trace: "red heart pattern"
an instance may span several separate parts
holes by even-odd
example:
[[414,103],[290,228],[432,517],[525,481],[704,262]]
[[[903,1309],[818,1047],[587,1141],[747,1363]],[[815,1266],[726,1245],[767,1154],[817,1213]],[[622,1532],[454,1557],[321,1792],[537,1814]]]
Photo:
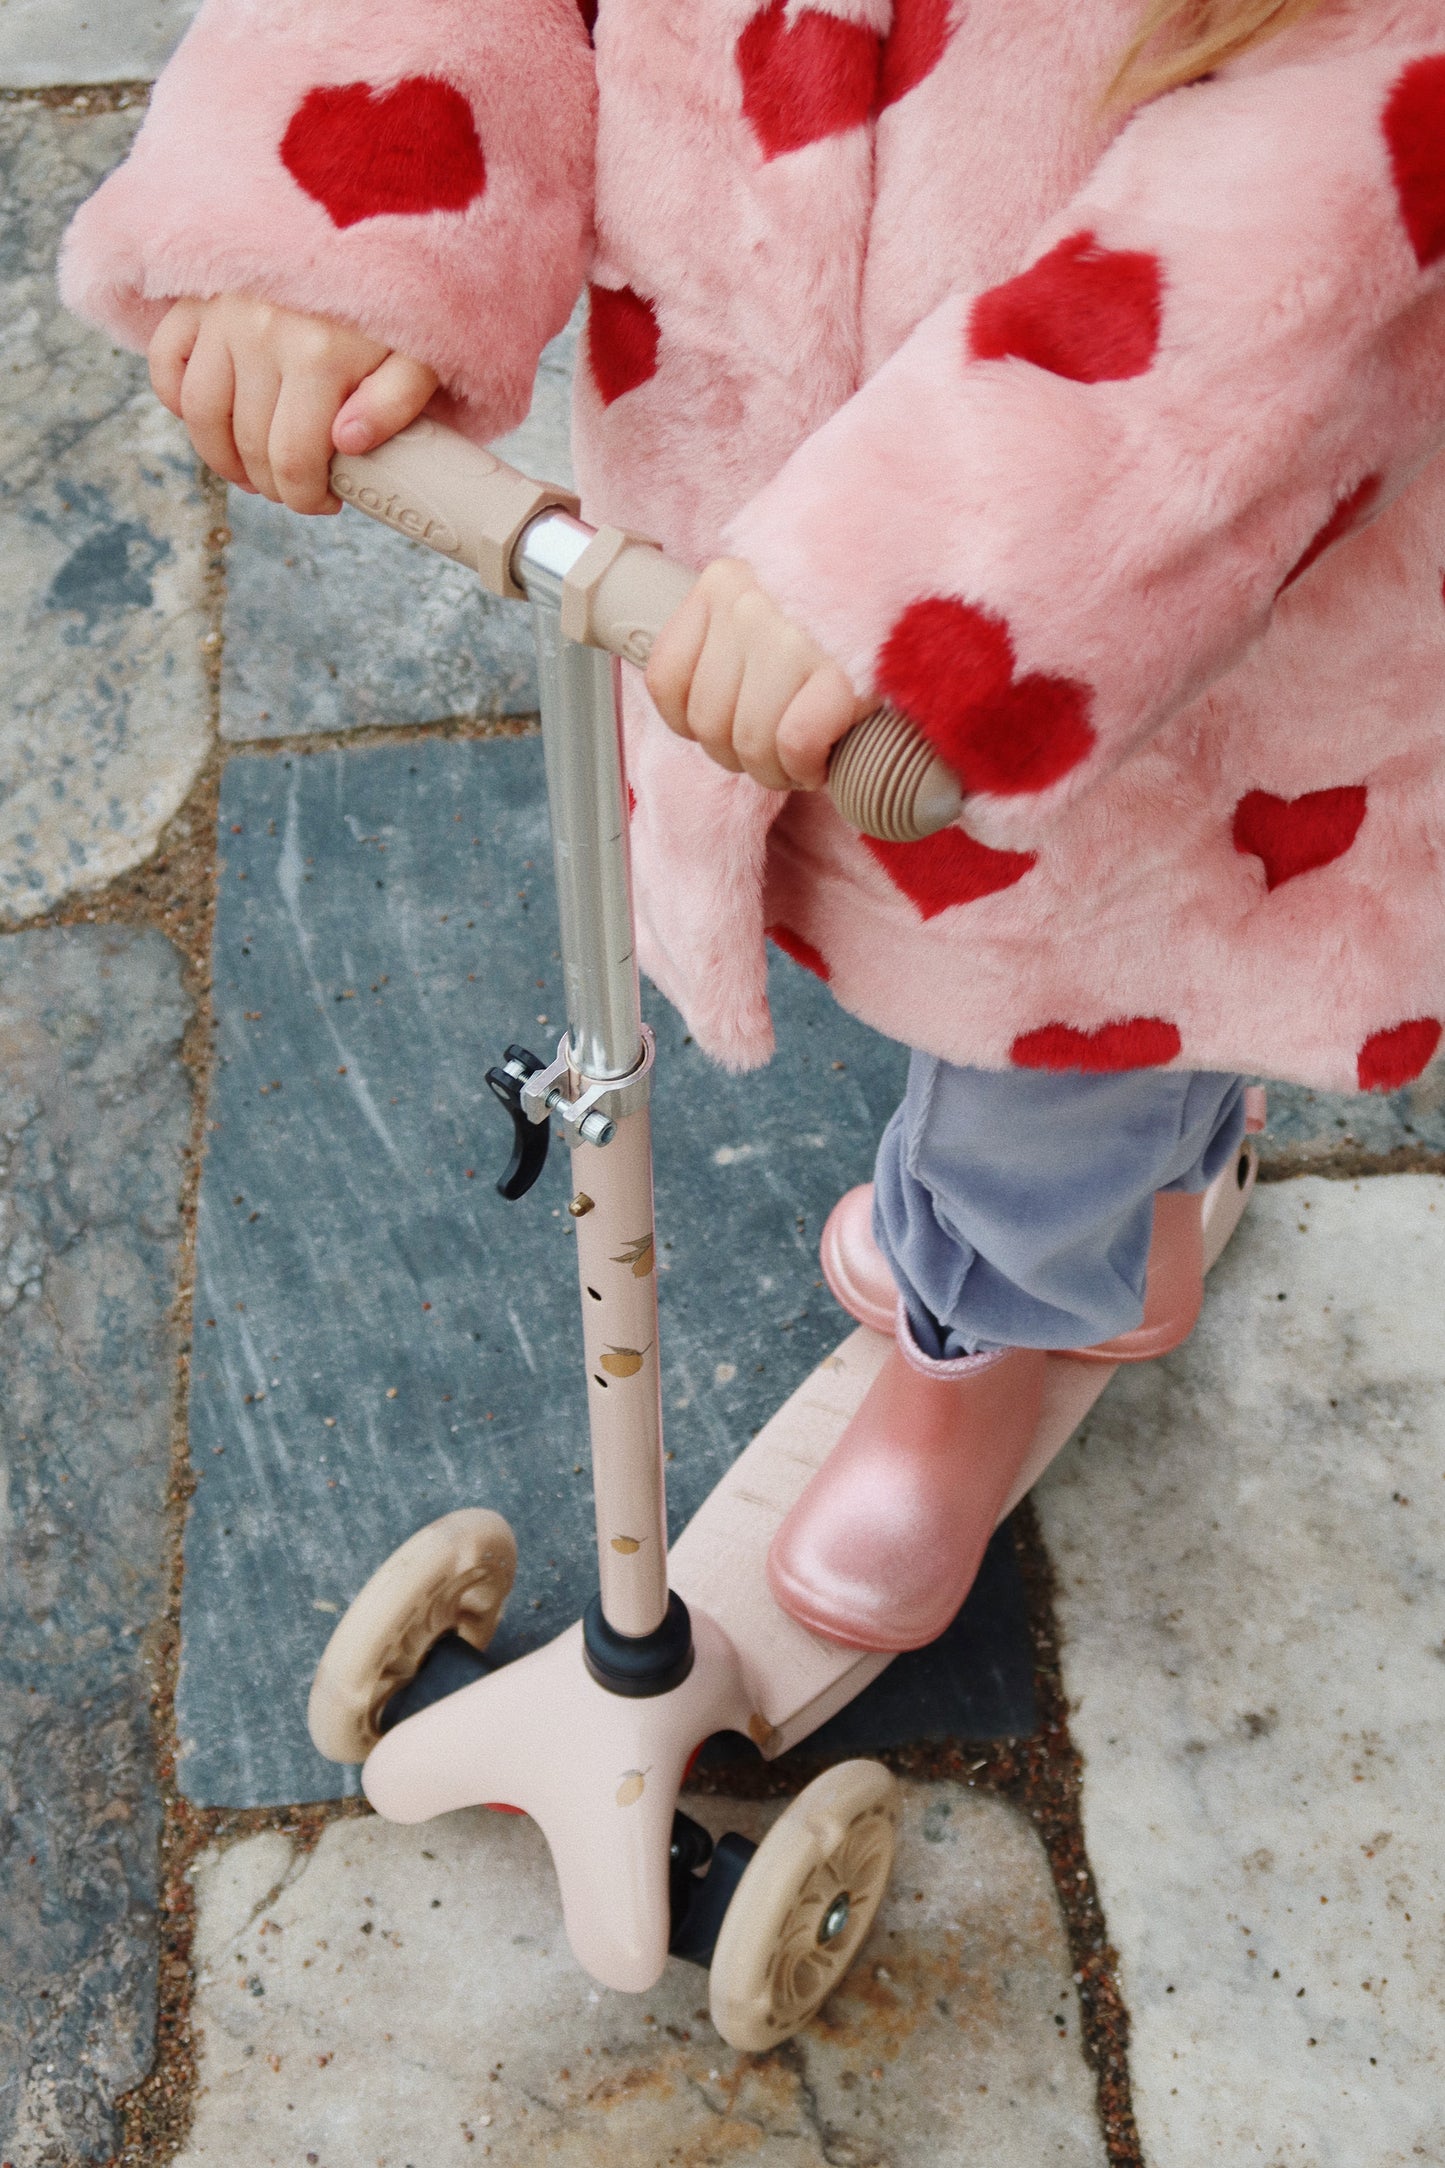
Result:
[[1370,473],[1340,501],[1291,569],[1277,591],[1280,595],[1302,576],[1325,550],[1355,527],[1374,503],[1380,492],[1381,476]]
[[1353,844],[1367,811],[1367,789],[1362,784],[1312,792],[1290,800],[1259,790],[1248,793],[1237,803],[1233,824],[1233,843],[1240,854],[1257,856],[1263,861],[1267,889],[1271,891],[1288,881],[1327,864],[1343,855]]
[[742,108],[767,161],[867,122],[873,112],[879,77],[881,42],[875,32],[818,9],[804,9],[788,24],[784,0],[773,0],[773,4],[751,19],[737,40],[736,57],[742,83]]
[[765,929],[767,935],[779,948],[796,962],[813,973],[826,984],[831,980],[831,969],[818,948],[783,923],[773,923]]
[[1088,718],[1091,690],[1080,681],[1037,673],[1015,678],[1015,652],[1006,623],[976,607],[953,598],[929,597],[909,605],[894,624],[878,657],[877,676],[881,692],[914,719],[968,790],[1014,795],[1040,790],[1056,781],[1087,756],[1096,737]]
[[366,82],[312,88],[296,109],[282,139],[279,155],[297,185],[324,208],[335,226],[342,229],[380,215],[416,215],[464,209],[484,191],[487,171],[470,103],[451,83],[436,77],[410,77],[379,94]]
[[1420,1075],[1439,1049],[1445,1028],[1441,1021],[1430,1016],[1408,1020],[1374,1034],[1366,1040],[1358,1055],[1357,1072],[1359,1088],[1363,1091],[1388,1091],[1400,1088]]
[[1055,1022],[1015,1038],[1009,1056],[1016,1066],[1035,1069],[1105,1073],[1162,1065],[1178,1057],[1182,1047],[1181,1035],[1173,1023],[1158,1017],[1138,1017],[1109,1022],[1091,1031]]
[[877,103],[880,111],[898,101],[927,77],[942,57],[952,31],[951,10],[953,0],[894,0],[893,21],[883,50]]
[[978,296],[969,319],[969,348],[974,359],[1018,358],[1071,381],[1090,383],[1127,379],[1147,373],[1157,353],[1161,326],[1163,275],[1158,258],[1146,252],[1110,250],[1100,246],[1092,231],[1069,236],[1022,274]]
[[1034,854],[1000,851],[984,846],[962,830],[952,827],[920,841],[899,844],[866,837],[862,841],[892,882],[917,908],[925,922],[954,907],[967,904],[1009,887],[1024,877],[1037,862]]
[[1421,269],[1445,257],[1445,52],[1424,57],[1407,66],[1393,86],[1383,113],[1383,127],[1402,218]]
[[590,284],[587,346],[589,365],[603,403],[608,406],[655,375],[658,365],[659,329],[654,305],[630,287],[608,288]]

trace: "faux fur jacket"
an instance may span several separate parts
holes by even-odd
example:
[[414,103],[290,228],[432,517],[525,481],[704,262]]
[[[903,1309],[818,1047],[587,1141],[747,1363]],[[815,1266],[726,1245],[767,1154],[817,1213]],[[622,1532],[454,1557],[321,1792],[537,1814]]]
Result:
[[355,322],[439,371],[451,416],[484,441],[521,418],[540,348],[590,281],[590,319],[576,393],[577,462],[587,514],[649,533],[688,561],[736,552],[855,678],[913,713],[968,790],[959,826],[909,847],[867,843],[844,829],[823,795],[772,796],[667,734],[632,678],[627,716],[644,961],[716,1056],[743,1067],[769,1054],[764,928],[880,1030],[958,1061],[997,1067],[1253,1069],[1327,1088],[1398,1087],[1431,1061],[1445,1025],[1445,243],[1445,30],[1439,0],[1330,0],[1305,26],[1123,120],[1100,103],[1139,0],[603,0],[594,25],[572,0],[209,0],[160,83],[133,154],[76,218],[62,268],[71,305],[139,347],[172,297],[239,289]]

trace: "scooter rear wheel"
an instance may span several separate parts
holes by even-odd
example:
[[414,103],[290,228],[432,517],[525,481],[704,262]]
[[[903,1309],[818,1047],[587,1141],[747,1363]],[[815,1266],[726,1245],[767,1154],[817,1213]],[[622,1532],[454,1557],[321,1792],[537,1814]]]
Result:
[[855,1759],[824,1772],[793,1801],[765,1836],[746,1869],[724,1917],[710,1970],[710,2008],[714,2026],[731,2046],[747,2052],[766,2051],[792,2036],[815,2014],[849,1969],[872,1925],[891,1876],[902,1798],[896,1779],[878,1763]]
[[362,1763],[380,1738],[379,1718],[388,1700],[416,1674],[431,1647],[449,1630],[481,1652],[492,1638],[515,1577],[517,1546],[508,1522],[494,1511],[476,1508],[458,1510],[421,1528],[377,1569],[342,1616],[318,1664],[308,1703],[308,1729],[319,1752],[337,1762]]

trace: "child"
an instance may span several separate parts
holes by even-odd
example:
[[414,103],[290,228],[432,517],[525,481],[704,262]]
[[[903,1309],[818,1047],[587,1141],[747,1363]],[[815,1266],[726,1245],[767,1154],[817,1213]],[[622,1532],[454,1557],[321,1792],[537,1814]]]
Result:
[[[649,534],[705,573],[625,696],[644,963],[716,1057],[740,1067],[768,1057],[764,926],[859,1016],[918,1050],[868,1192],[843,1199],[824,1235],[828,1278],[853,1314],[897,1333],[896,1353],[774,1542],[770,1579],[785,1610],[846,1645],[898,1650],[936,1635],[962,1600],[1033,1432],[1047,1348],[1102,1361],[1161,1353],[1189,1332],[1201,1301],[1200,1193],[1237,1147],[1246,1067],[1330,1089],[1399,1087],[1432,1059],[1445,1017],[1445,203],[1445,31],[1438,0],[1152,0],[989,0],[600,0],[450,0],[209,0],[159,85],[135,150],[71,228],[62,276],[71,303],[150,356],[155,387],[218,473],[305,512],[329,512],[328,453],[373,446],[429,405],[484,442],[521,419],[539,352],[589,281],[590,313],[574,414],[584,514]],[[911,713],[964,782],[959,825],[912,846],[863,841],[821,793],[830,746],[881,695]]]

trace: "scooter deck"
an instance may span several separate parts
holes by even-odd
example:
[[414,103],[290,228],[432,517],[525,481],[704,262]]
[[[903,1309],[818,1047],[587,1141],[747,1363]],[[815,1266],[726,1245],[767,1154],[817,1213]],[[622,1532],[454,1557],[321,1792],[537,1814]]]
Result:
[[[882,1334],[859,1326],[808,1376],[737,1458],[671,1549],[668,1576],[677,1593],[720,1625],[736,1652],[751,1709],[748,1732],[766,1759],[782,1754],[857,1696],[887,1666],[889,1655],[845,1648],[808,1631],[779,1609],[766,1583],[766,1557],[774,1533],[812,1475],[820,1468],[875,1379],[892,1343]],[[1113,1377],[1115,1367],[1057,1356],[1047,1366],[1043,1413],[1029,1455],[1004,1513],[1011,1511],[1077,1429]],[[1206,1192],[1203,1214],[1206,1270],[1216,1261],[1239,1223],[1255,1181],[1258,1161],[1248,1145]]]

